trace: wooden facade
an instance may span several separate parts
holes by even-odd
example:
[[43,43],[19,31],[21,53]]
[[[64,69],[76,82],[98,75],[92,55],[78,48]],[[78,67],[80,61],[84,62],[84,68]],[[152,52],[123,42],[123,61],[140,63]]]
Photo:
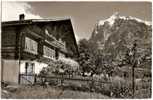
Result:
[[[39,61],[44,62],[40,60],[42,59],[57,59],[60,57],[71,57],[78,56],[78,50],[76,41],[72,26],[70,19],[64,19],[62,20],[22,20],[16,21],[2,22],[2,60],[13,60],[18,62],[19,66],[17,67],[19,71],[20,70],[20,66],[22,61]],[[2,71],[2,75],[6,71],[11,68],[15,67],[16,66],[12,66],[9,68],[7,68],[7,70],[3,70]],[[2,80],[5,81],[4,76],[2,76]],[[4,67],[8,67],[6,66],[2,66],[3,68],[4,69]]]

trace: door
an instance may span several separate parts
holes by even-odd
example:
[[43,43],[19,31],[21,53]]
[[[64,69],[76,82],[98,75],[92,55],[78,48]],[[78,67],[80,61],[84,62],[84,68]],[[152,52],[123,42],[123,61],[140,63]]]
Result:
[[35,66],[35,64],[30,62],[26,62],[25,65],[25,73],[21,75],[21,83],[24,84],[33,84],[34,82],[34,75],[35,73],[34,72],[35,68],[34,70]]

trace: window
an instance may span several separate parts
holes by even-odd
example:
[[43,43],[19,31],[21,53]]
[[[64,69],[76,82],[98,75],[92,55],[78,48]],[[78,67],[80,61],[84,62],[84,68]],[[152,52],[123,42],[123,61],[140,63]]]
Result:
[[37,54],[38,43],[35,41],[27,37],[25,39],[25,51],[35,54]]
[[54,60],[55,56],[55,50],[50,48],[46,46],[43,46],[43,48],[44,56],[49,58],[53,58]]

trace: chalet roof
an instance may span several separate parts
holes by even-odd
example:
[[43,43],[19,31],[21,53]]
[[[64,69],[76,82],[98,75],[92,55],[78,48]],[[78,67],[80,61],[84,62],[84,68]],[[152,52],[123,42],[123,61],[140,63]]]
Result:
[[38,23],[43,23],[56,22],[69,21],[70,21],[70,18],[59,18],[61,19],[57,18],[59,19],[33,19],[21,20],[7,21],[2,22],[2,26],[8,26],[21,25],[31,24]]

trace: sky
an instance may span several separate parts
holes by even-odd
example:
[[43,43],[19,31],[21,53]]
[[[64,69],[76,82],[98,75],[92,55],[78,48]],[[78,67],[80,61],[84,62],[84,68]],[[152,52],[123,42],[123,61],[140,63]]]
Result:
[[40,19],[45,18],[49,19],[64,18],[71,18],[72,23],[76,39],[78,40],[84,38],[89,39],[95,26],[98,21],[107,19],[108,18],[113,14],[118,11],[121,16],[131,16],[136,17],[143,20],[147,21],[151,21],[152,19],[152,12],[151,3],[149,2],[106,2],[102,1],[104,2],[2,2],[2,21],[6,21],[17,20],[19,19],[18,15],[22,13],[26,14],[25,15],[25,19]]

